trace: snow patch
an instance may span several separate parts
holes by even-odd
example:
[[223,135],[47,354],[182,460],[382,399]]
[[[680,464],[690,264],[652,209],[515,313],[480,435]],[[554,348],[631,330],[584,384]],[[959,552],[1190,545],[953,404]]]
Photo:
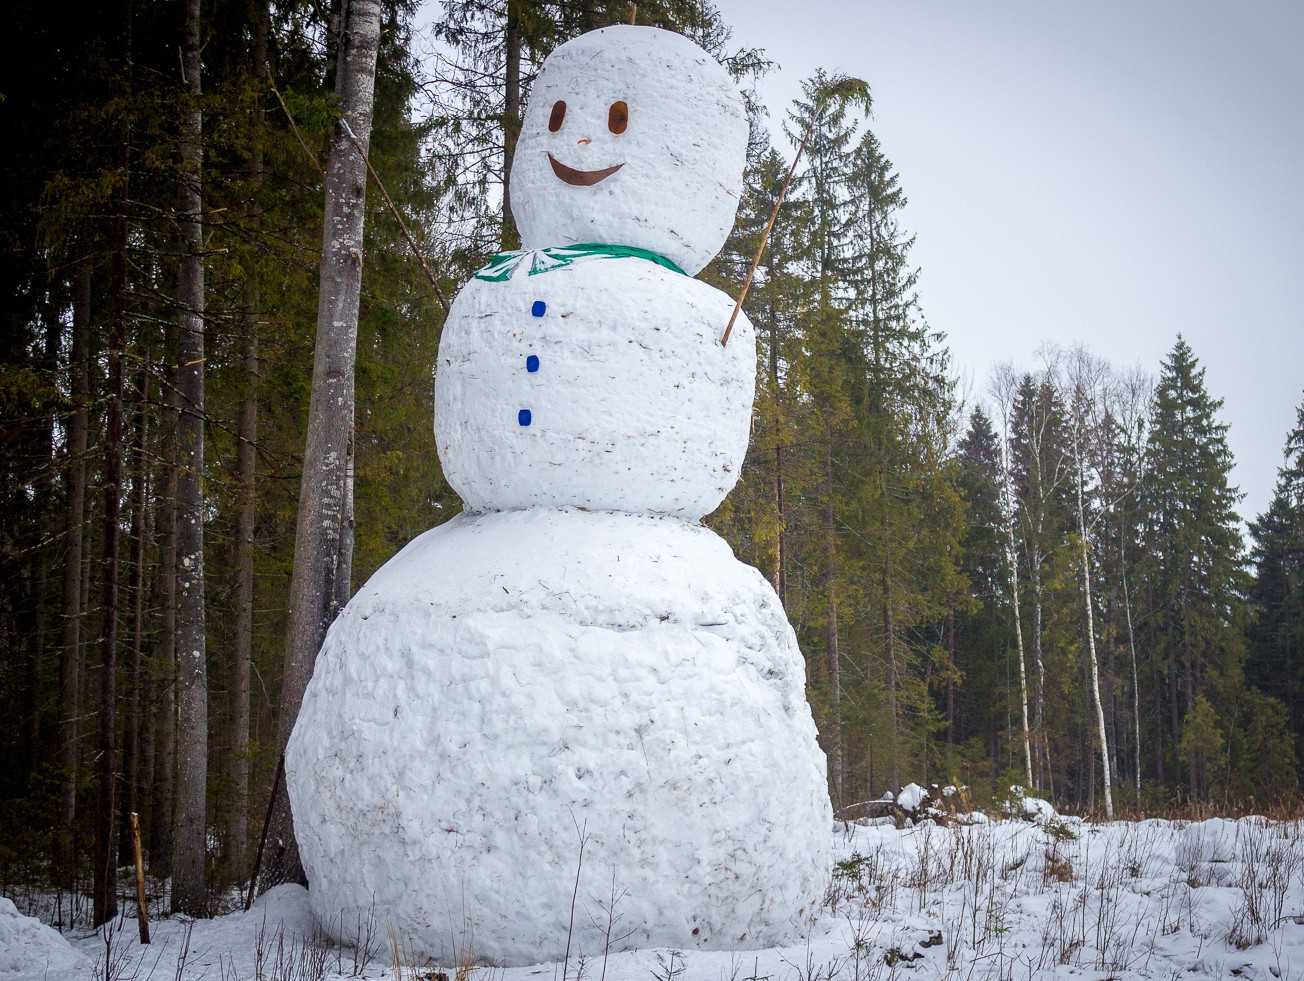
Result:
[[68,943],[60,933],[36,919],[19,913],[13,902],[0,896],[0,979],[7,981],[41,981],[48,978],[68,978],[79,972],[88,973],[92,963]]

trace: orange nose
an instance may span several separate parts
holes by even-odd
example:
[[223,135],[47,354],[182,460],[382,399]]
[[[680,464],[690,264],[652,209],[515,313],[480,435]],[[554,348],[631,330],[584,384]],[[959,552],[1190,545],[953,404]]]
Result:
[[578,144],[590,144],[591,140],[588,138],[582,138],[577,141]]

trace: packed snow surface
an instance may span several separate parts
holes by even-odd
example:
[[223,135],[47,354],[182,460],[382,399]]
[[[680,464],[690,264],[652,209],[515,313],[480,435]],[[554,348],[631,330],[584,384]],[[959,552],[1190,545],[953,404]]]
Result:
[[826,889],[830,821],[824,761],[804,691],[804,663],[775,592],[757,571],[736,561],[725,541],[699,525],[669,518],[574,510],[534,509],[460,516],[415,540],[375,575],[342,612],[324,644],[287,752],[286,772],[315,915],[333,934],[351,939],[370,909],[412,938],[417,949],[448,959],[465,947],[496,964],[524,964],[577,951],[667,946],[706,949],[756,948],[794,939],[808,926]]
[[0,897],[0,978],[4,981],[25,981],[60,977],[82,970],[89,970],[92,964],[87,957],[72,948],[62,935],[34,918],[20,913],[10,899]]
[[446,478],[470,509],[569,506],[699,517],[714,510],[737,481],[748,444],[755,375],[755,339],[751,324],[740,314],[727,347],[720,342],[734,304],[727,294],[640,258],[587,258],[536,276],[523,267],[501,283],[472,279],[456,299],[441,338],[435,389],[435,431]]
[[[725,69],[703,50],[680,35],[655,28],[619,25],[591,32],[563,44],[550,54],[533,84],[513,159],[511,190],[513,212],[526,249],[591,242],[640,247],[670,258],[692,276],[721,249],[732,227],[741,194],[748,126],[742,98]],[[567,182],[573,172],[594,175],[615,167],[619,169],[589,185]]]
[[[458,960],[431,961],[411,953],[403,936],[377,916],[362,918],[363,951],[314,941],[305,891],[285,886],[260,899],[254,910],[191,923],[178,918],[152,924],[153,946],[139,947],[133,920],[113,927],[113,971],[104,971],[105,943],[89,928],[67,935],[86,960],[83,969],[52,967],[48,977],[84,981],[99,977],[209,979],[297,978],[398,980],[444,974],[470,981],[657,981],[672,971],[675,981],[874,981],[884,979],[1114,979],[1295,981],[1304,976],[1304,830],[1299,823],[1250,818],[1210,824],[1155,820],[1097,825],[1062,816],[1053,830],[1015,818],[967,827],[836,827],[831,837],[834,881],[807,936],[787,945],[742,953],[661,948],[620,953],[577,943],[569,958],[521,968],[462,968]],[[39,964],[45,948],[9,934],[0,947],[4,955]],[[1231,827],[1233,845],[1229,862],[1205,844]],[[602,910],[583,890],[577,901],[577,920]],[[515,898],[524,907],[541,900],[527,893]],[[298,971],[284,969],[294,958]]]

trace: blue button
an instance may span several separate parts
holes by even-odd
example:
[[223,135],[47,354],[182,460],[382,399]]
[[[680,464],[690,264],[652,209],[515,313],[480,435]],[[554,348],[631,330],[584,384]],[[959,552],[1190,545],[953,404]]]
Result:
[[544,316],[546,312],[546,303],[540,299],[532,303],[531,312],[534,317],[539,318]]
[[520,426],[525,427],[530,426],[532,419],[532,415],[530,409],[521,409],[518,413],[518,422]]
[[527,371],[531,373],[536,372],[539,370],[540,363],[537,355],[529,355],[526,360],[526,365]]

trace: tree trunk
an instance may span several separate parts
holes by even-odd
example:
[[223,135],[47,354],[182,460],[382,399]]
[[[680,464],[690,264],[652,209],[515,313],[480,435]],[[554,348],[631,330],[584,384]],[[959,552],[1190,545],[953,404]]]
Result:
[[177,295],[179,334],[178,394],[180,404],[177,539],[177,745],[176,787],[172,847],[172,911],[197,916],[207,915],[206,868],[206,807],[208,722],[203,513],[205,379],[204,348],[204,284],[202,207],[202,95],[199,0],[186,0],[183,34],[182,73],[187,104],[182,123],[180,143],[181,170],[178,185],[178,220],[180,243]]
[[87,361],[87,339],[90,325],[91,265],[88,259],[78,264],[75,276],[70,372],[70,392],[73,411],[68,424],[66,538],[63,590],[64,617],[60,671],[60,701],[62,720],[60,729],[61,819],[58,867],[62,888],[72,889],[75,863],[75,822],[79,763],[78,744],[81,707],[81,653],[82,581],[89,404]]
[[97,794],[93,883],[93,925],[97,926],[114,917],[117,911],[113,838],[115,827],[115,787],[117,776],[116,709],[117,633],[118,628],[121,474],[123,426],[123,359],[126,340],[126,306],[128,230],[129,133],[124,129],[119,154],[121,175],[114,226],[111,277],[111,312],[107,359],[105,444],[103,448],[104,495],[101,600],[99,735],[98,739]]
[[149,371],[151,356],[147,353],[137,381],[138,405],[129,461],[134,468],[130,495],[132,561],[129,593],[131,604],[131,641],[128,651],[128,694],[127,717],[123,731],[122,801],[118,833],[118,865],[129,865],[135,858],[130,814],[139,810],[137,797],[140,785],[140,730],[141,726],[140,695],[144,614],[146,531],[146,477],[148,470],[145,452],[148,431]]
[[156,876],[170,875],[172,843],[176,741],[176,655],[177,540],[178,428],[177,365],[179,361],[176,327],[169,327],[166,430],[170,433],[160,506],[161,538],[155,582],[153,605],[159,612],[159,624],[153,648],[151,677],[157,708],[154,719],[155,745],[150,807],[149,864]]
[[[231,727],[233,800],[226,844],[226,865],[237,882],[245,869],[248,838],[250,762],[250,710],[253,632],[254,580],[253,557],[257,505],[256,480],[258,423],[260,278],[257,264],[251,266],[246,291],[244,327],[246,389],[239,420],[237,455],[239,497],[236,544],[236,636],[232,684]],[[253,41],[251,53],[255,78],[269,80],[268,47],[270,12],[266,0],[253,4]],[[262,213],[258,198],[264,176],[263,125],[265,118],[260,95],[255,121],[255,134],[249,174],[253,202],[249,210],[250,223],[256,225]]]
[[1080,558],[1082,567],[1085,619],[1089,656],[1091,691],[1097,722],[1097,740],[1100,751],[1106,816],[1107,820],[1113,821],[1112,780],[1105,715],[1100,690],[1098,659],[1094,635],[1094,618],[1089,553],[1082,484],[1085,478],[1080,461],[1077,485],[1077,504],[1079,531],[1081,547]]
[[882,508],[880,518],[881,546],[884,550],[881,587],[882,591],[882,613],[884,648],[887,671],[887,688],[889,723],[888,785],[895,792],[901,789],[899,769],[900,753],[898,694],[898,672],[895,643],[895,621],[892,603],[892,571],[890,555],[890,531],[887,511],[886,476],[881,468],[884,455],[880,447],[880,499]]
[[515,222],[511,202],[510,173],[521,125],[521,88],[522,32],[520,0],[506,0],[505,48],[505,94],[503,128],[504,136],[503,190],[503,222],[500,245],[503,250],[519,248],[520,236]]
[[1123,596],[1131,664],[1135,747],[1135,786],[1138,796],[1138,806],[1140,806],[1140,794],[1142,786],[1141,769],[1141,756],[1142,750],[1139,708],[1139,683],[1136,651],[1132,616],[1126,569],[1126,561],[1123,550],[1124,546],[1120,544],[1121,585]]
[[1011,599],[1015,631],[1020,685],[1021,724],[1026,786],[1030,788],[1034,786],[1029,713],[1029,704],[1025,648],[1021,620],[1020,585],[1018,569],[1018,553],[1016,544],[1013,493],[1010,485],[1009,448],[1009,437],[1007,431],[1003,437],[1002,448],[1005,459],[1003,467],[1004,477],[1002,486],[1006,537],[1006,554],[1011,586]]
[[[1045,731],[1044,716],[1045,694],[1045,671],[1042,647],[1042,618],[1043,614],[1041,568],[1043,557],[1035,541],[1030,543],[1029,554],[1030,568],[1029,572],[1033,604],[1032,643],[1034,663],[1036,670],[1036,684],[1034,700],[1034,729],[1037,752],[1036,789],[1043,792],[1043,782],[1049,782],[1050,763],[1048,742]],[[1039,529],[1035,528],[1030,533],[1034,540],[1039,534]]]
[[945,643],[947,654],[946,716],[947,720],[946,739],[948,747],[953,747],[955,743],[955,621],[955,614],[954,609],[948,609],[945,627]]
[[826,424],[825,468],[824,547],[824,572],[827,607],[826,638],[827,660],[833,721],[830,743],[830,766],[836,807],[845,803],[843,792],[843,741],[841,711],[841,694],[836,562],[836,530],[834,508],[834,493],[832,443],[832,434]]
[[[278,751],[285,751],[320,646],[333,616],[339,589],[343,541],[347,548],[348,451],[354,417],[354,373],[362,259],[366,170],[343,125],[335,128],[325,182],[326,201],[314,365],[291,585],[291,604],[278,727]],[[369,147],[380,20],[379,0],[345,0],[337,87],[344,121],[365,151]],[[279,798],[272,832],[285,850],[277,854],[268,881],[304,881],[287,798]]]
[[769,308],[769,375],[774,411],[773,427],[774,443],[773,474],[773,490],[777,520],[777,549],[774,586],[782,606],[787,609],[787,549],[783,467],[783,437],[782,416],[780,408],[778,319],[772,302]]

